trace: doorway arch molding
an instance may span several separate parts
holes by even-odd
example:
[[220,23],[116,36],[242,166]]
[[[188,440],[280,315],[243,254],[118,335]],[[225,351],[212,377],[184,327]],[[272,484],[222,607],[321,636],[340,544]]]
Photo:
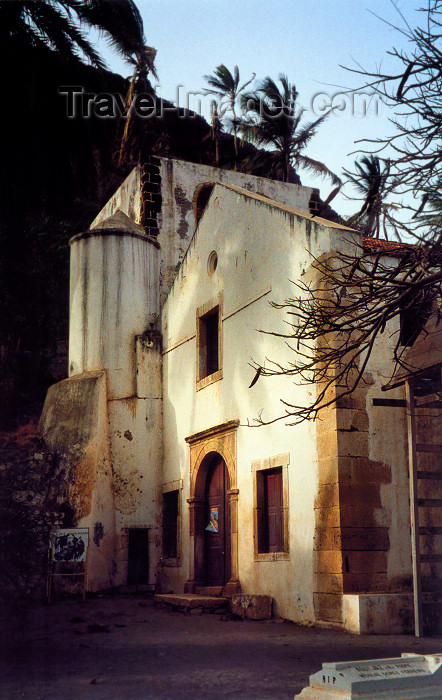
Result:
[[197,587],[205,586],[204,573],[204,553],[203,538],[204,534],[202,525],[204,514],[206,476],[211,462],[210,455],[219,454],[225,462],[229,478],[229,489],[227,493],[230,502],[231,540],[231,577],[225,587],[225,592],[233,594],[240,591],[238,571],[238,497],[236,461],[236,439],[239,420],[231,420],[185,438],[190,447],[190,496],[187,500],[189,507],[190,541],[191,557],[189,578],[185,585],[185,592],[194,592]]

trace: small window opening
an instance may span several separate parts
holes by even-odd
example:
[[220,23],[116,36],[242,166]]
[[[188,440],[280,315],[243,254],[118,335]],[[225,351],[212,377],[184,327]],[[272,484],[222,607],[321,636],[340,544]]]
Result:
[[284,531],[283,498],[282,467],[274,469],[260,471],[256,471],[257,485],[258,529],[258,553],[284,552]]
[[168,558],[177,558],[178,554],[178,499],[179,491],[175,490],[163,494],[163,557]]
[[218,371],[219,369],[219,307],[217,307],[199,319],[200,327],[200,380]]
[[212,276],[216,270],[218,261],[218,259],[216,251],[212,251],[209,256],[208,261],[207,267],[208,275]]

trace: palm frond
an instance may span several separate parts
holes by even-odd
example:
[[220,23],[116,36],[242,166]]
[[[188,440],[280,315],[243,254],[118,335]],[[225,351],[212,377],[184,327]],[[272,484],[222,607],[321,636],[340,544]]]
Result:
[[112,49],[126,59],[142,52],[145,42],[143,23],[139,10],[133,0],[121,0],[109,2],[109,0],[87,0],[86,2],[76,3],[75,11],[82,22],[92,27],[98,28],[104,35]]
[[[12,3],[2,3],[2,15],[6,16],[14,32],[22,31],[25,24],[29,29],[28,39],[35,44],[42,41],[52,50],[69,59],[86,60],[97,68],[105,68],[105,63],[83,31],[84,26],[96,28],[104,36],[111,47],[127,60],[133,63],[140,62],[141,55],[146,64],[145,71],[157,74],[145,41],[142,18],[134,0],[39,0],[17,0]],[[4,5],[9,5],[9,12],[5,13]]]
[[239,73],[238,66],[235,66],[233,76],[230,71],[224,64],[220,64],[214,71],[214,75],[204,75],[203,78],[208,82],[212,89],[212,90],[206,89],[207,94],[217,94],[222,96],[226,96],[235,93],[239,83]]
[[297,162],[305,169],[311,172],[316,175],[323,177],[327,177],[331,179],[332,183],[338,186],[342,184],[341,179],[337,175],[327,168],[324,163],[321,162],[308,157],[301,154],[298,154],[296,158]]
[[53,50],[68,58],[81,61],[83,54],[91,64],[98,68],[104,68],[104,62],[83,33],[76,25],[70,16],[51,4],[44,2],[35,2],[33,3],[23,3],[24,7],[23,18],[37,38],[41,39]]
[[290,167],[292,163],[295,167],[302,164],[317,174],[329,176],[337,186],[341,183],[340,178],[330,171],[324,164],[305,157],[301,153],[308,144],[322,122],[327,118],[328,114],[323,115],[313,122],[300,126],[303,113],[303,108],[297,106],[298,93],[295,86],[291,84],[285,74],[280,74],[278,79],[281,87],[269,76],[262,80],[255,91],[243,94],[241,100],[241,107],[247,114],[238,127],[244,139],[265,147],[273,147],[278,155],[276,160],[284,164],[285,172],[285,179],[289,181]]

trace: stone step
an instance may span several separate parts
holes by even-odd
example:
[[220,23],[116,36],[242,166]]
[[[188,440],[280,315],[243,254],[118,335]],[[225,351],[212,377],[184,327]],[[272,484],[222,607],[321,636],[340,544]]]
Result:
[[175,610],[180,610],[184,612],[191,612],[195,614],[204,612],[209,613],[230,612],[237,617],[257,620],[270,619],[272,616],[272,597],[265,595],[252,595],[236,594],[229,598],[217,596],[211,596],[196,594],[175,593],[171,594],[157,594],[153,597],[156,603],[167,606]]
[[202,586],[195,588],[195,593],[198,595],[216,597],[222,597],[224,588],[223,586]]
[[156,594],[153,599],[159,604],[164,605],[176,610],[181,610],[184,612],[192,612],[196,614],[197,612],[216,613],[228,610],[229,600],[218,596],[210,596],[195,594],[186,594]]

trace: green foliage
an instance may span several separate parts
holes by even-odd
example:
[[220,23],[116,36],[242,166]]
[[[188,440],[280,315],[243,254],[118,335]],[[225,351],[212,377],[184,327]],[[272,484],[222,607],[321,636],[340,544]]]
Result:
[[321,176],[330,177],[334,185],[340,185],[340,179],[322,163],[306,156],[303,152],[327,116],[323,115],[313,122],[301,123],[304,110],[297,105],[298,93],[295,86],[290,84],[286,75],[280,73],[279,78],[280,88],[270,76],[265,78],[254,92],[243,94],[241,98],[241,105],[245,115],[239,123],[239,130],[245,140],[270,150],[257,153],[255,159],[258,165],[260,159],[267,162],[272,176],[289,182],[292,168],[296,171],[301,167]]
[[371,154],[362,156],[360,161],[355,161],[355,174],[346,171],[348,180],[364,200],[361,209],[352,217],[352,224],[356,225],[366,236],[378,238],[381,232],[381,223],[384,236],[388,240],[387,224],[390,223],[389,210],[395,207],[386,202],[388,181],[390,170],[390,163],[388,159],[381,159],[375,155]]
[[218,165],[219,155],[218,151],[220,128],[221,122],[227,111],[231,113],[231,119],[230,124],[234,137],[235,159],[235,168],[236,168],[238,156],[238,147],[237,134],[239,122],[236,113],[236,106],[238,99],[247,87],[255,78],[255,73],[253,73],[251,78],[240,86],[240,76],[238,66],[234,65],[233,74],[224,64],[220,64],[215,70],[213,75],[206,75],[202,77],[210,84],[210,89],[206,89],[206,94],[211,94],[219,98],[219,105],[214,101],[213,105],[212,126],[212,135],[216,143],[216,161]]
[[240,79],[238,66],[234,65],[233,74],[230,71],[224,64],[220,64],[214,71],[214,75],[207,75],[203,76],[212,89],[206,91],[208,92],[206,93],[218,95],[222,98],[227,96],[236,98]]
[[[67,119],[65,100],[58,93],[58,86],[81,85],[92,92],[116,91],[124,94],[127,85],[122,78],[83,64],[79,60],[61,56],[43,41],[25,41],[20,30],[8,32],[5,42],[0,43],[0,60],[2,67],[2,86],[6,94],[17,96],[4,103],[2,155],[4,172],[0,194],[1,227],[0,234],[0,277],[2,281],[0,300],[0,424],[11,423],[20,415],[39,414],[47,387],[57,379],[51,365],[57,346],[67,340],[68,296],[68,238],[86,227],[110,189],[117,185],[112,174],[112,159],[118,124],[113,120]],[[15,61],[11,70],[11,55]]]
[[57,2],[50,0],[14,0],[14,2],[3,2],[0,6],[0,36],[2,43],[12,41],[17,47],[39,49],[46,48],[61,60],[86,61],[97,68],[103,69],[106,65],[88,38],[85,29],[92,27],[101,31],[111,47],[124,58],[134,60],[133,56],[139,53],[144,45],[143,23],[139,12],[133,0],[119,0],[113,3],[106,0],[61,0]]

